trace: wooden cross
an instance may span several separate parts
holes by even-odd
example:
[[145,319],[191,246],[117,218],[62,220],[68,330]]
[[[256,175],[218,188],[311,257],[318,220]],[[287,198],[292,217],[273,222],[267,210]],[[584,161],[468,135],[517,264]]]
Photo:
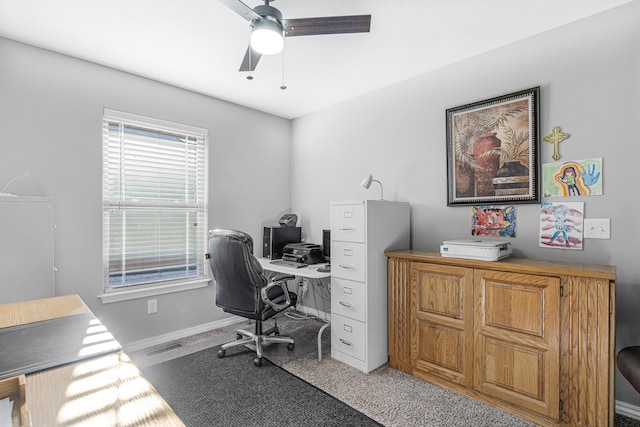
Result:
[[567,133],[562,132],[560,126],[556,126],[552,129],[552,133],[545,137],[544,138],[545,141],[554,144],[554,150],[552,158],[557,161],[560,157],[559,150],[559,143],[569,138],[571,135]]

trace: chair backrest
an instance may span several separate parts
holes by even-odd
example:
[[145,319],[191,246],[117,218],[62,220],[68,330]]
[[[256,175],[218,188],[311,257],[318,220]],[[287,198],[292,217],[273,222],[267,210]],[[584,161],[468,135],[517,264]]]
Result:
[[253,254],[253,241],[250,235],[243,232],[232,230],[223,230],[217,229],[209,231],[208,251],[210,264],[216,286],[216,304],[225,310],[239,315],[260,313],[263,305],[260,296],[260,289],[268,283],[260,264]]

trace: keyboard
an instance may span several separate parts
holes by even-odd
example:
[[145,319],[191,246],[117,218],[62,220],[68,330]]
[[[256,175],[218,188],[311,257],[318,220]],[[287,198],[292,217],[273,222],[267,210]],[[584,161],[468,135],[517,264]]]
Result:
[[294,261],[280,260],[273,260],[269,263],[278,266],[282,266],[295,269],[300,268],[308,267],[308,264],[300,263]]

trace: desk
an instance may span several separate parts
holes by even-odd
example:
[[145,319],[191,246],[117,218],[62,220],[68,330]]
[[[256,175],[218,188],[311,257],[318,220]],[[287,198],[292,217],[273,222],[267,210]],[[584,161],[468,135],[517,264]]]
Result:
[[323,263],[306,267],[296,268],[292,268],[280,265],[272,264],[270,259],[264,258],[257,258],[261,265],[263,270],[294,275],[298,277],[309,279],[316,279],[331,278],[331,272],[318,272],[317,269],[327,263]]
[[[298,278],[307,279],[322,279],[331,277],[331,272],[321,272],[317,271],[318,267],[326,265],[326,264],[311,265],[307,267],[296,268],[292,268],[280,265],[272,264],[269,262],[272,260],[265,258],[257,258],[263,269],[268,271],[293,275]],[[327,321],[320,329],[317,336],[318,356],[318,361],[322,360],[321,338],[324,331],[326,329],[331,325]]]
[[[143,376],[126,354],[120,351],[92,358],[32,374],[26,375],[26,396],[27,404],[33,426],[51,426],[92,425],[109,427],[122,426],[184,426],[183,423],[154,388]],[[0,328],[25,324],[91,312],[78,296],[73,295],[0,305]]]

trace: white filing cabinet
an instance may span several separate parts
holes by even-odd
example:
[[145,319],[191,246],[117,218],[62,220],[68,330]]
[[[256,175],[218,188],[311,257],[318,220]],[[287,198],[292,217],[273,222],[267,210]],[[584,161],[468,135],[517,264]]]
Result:
[[369,372],[388,361],[387,336],[387,259],[384,251],[391,250],[408,249],[410,245],[410,203],[379,200],[331,202],[331,263],[332,267],[331,286],[331,357],[365,372]]

